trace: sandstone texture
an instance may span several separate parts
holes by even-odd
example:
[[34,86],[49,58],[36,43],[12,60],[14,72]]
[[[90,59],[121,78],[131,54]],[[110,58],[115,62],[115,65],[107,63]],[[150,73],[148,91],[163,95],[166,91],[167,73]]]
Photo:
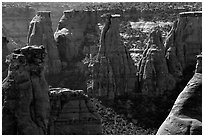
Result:
[[173,106],[170,113],[166,119],[160,127],[157,133],[157,135],[201,135],[202,133],[202,75],[200,70],[201,64],[200,65],[202,57],[200,56],[199,55],[198,60],[196,67],[196,72],[192,78],[188,83],[181,93],[180,93]]
[[162,95],[166,91],[172,90],[175,86],[176,82],[174,78],[169,72],[167,64],[165,57],[165,51],[161,35],[161,31],[159,29],[155,28],[151,33],[149,37],[149,42],[148,40],[147,46],[143,53],[143,56],[140,61],[139,66],[139,76],[140,88],[141,92],[145,95],[152,96]]
[[2,134],[11,135],[22,134],[20,135],[43,134],[47,134],[47,128],[49,113],[49,105],[50,107],[48,92],[48,86],[45,80],[44,73],[44,59],[46,54],[44,46],[27,46],[16,50],[11,54],[7,58],[7,62],[9,65],[8,72],[8,76],[4,80],[2,86],[3,101],[2,116]]
[[44,45],[48,54],[47,69],[49,74],[55,74],[60,72],[61,70],[61,62],[59,58],[59,55],[58,50],[55,43],[53,34],[51,18],[50,17],[50,12],[48,11],[38,11],[36,15],[32,20],[30,23],[28,35],[28,44],[31,45],[36,45],[41,46],[39,45]]
[[195,56],[199,54],[202,50],[202,14],[199,10],[198,12],[183,12],[179,14],[179,16],[178,20],[174,22],[172,29],[168,35],[164,45],[166,50],[166,56],[170,72],[174,75],[174,76],[179,77],[182,72],[191,68],[192,72],[195,68],[196,58]]
[[96,112],[96,111],[90,99],[87,95],[86,96],[82,90],[72,90],[64,88],[51,88],[50,90],[51,110],[51,115],[50,119],[49,128],[50,134],[59,135],[94,135],[101,134],[102,132],[100,117]]
[[[116,14],[117,15],[112,15],[108,13],[104,15],[101,17],[106,19],[105,24],[102,30],[100,38],[100,47],[99,51],[98,56],[99,63],[96,64],[94,75],[95,79],[94,84],[95,87],[93,88],[96,96],[102,97],[106,97],[110,99],[114,99],[116,97],[114,96],[127,95],[133,95],[135,92],[136,87],[137,89],[137,81],[138,83],[136,76],[137,70],[132,60],[128,51],[124,45],[122,44],[119,33],[119,27],[120,15]],[[89,88],[88,91],[89,93]]]

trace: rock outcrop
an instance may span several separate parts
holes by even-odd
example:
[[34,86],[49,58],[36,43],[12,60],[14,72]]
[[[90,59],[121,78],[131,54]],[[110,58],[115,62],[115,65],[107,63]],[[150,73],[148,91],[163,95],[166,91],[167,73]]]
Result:
[[[54,35],[57,43],[57,47],[59,51],[60,58],[62,62],[63,66],[63,71],[60,80],[59,78],[59,83],[61,83],[61,86],[66,87],[73,89],[86,89],[86,82],[87,64],[84,63],[85,58],[89,57],[91,53],[92,54],[96,54],[97,50],[93,51],[91,50],[93,49],[97,49],[98,37],[97,17],[97,13],[94,11],[83,11],[67,10],[69,11],[64,11],[64,13],[60,20],[56,31]],[[72,81],[72,83],[69,82]]]
[[[135,89],[137,89],[137,81],[138,83],[136,76],[137,71],[136,66],[134,66],[133,60],[132,60],[128,51],[128,49],[122,44],[119,33],[119,19],[120,15],[116,15],[106,14],[101,17],[105,17],[106,19],[105,25],[102,31],[100,38],[100,47],[98,55],[99,63],[97,63],[94,69],[95,69],[94,75],[95,79],[93,86],[94,86],[93,91],[96,93],[93,93],[95,96],[104,97],[111,99],[115,99],[115,96],[126,95],[124,96],[132,95],[135,93]],[[89,93],[89,89],[87,89],[88,91]]]
[[196,72],[193,77],[188,83],[181,93],[180,93],[173,106],[170,113],[166,119],[160,127],[157,133],[157,135],[201,135],[202,133],[202,84],[201,63],[200,65],[202,59],[201,55],[199,55],[196,67]]
[[86,96],[82,90],[72,90],[64,88],[52,88],[51,90],[50,88],[51,109],[51,114],[49,128],[50,134],[59,135],[88,135],[92,134],[93,135],[102,134],[102,129],[101,125],[100,116],[97,114],[95,109],[89,97],[87,95]]
[[28,44],[31,45],[36,45],[41,46],[39,45],[44,45],[47,51],[48,55],[47,69],[50,75],[51,74],[55,74],[60,72],[61,70],[61,62],[59,58],[59,55],[58,50],[55,43],[53,34],[51,18],[50,17],[50,11],[38,11],[36,15],[32,20],[30,23],[28,35]]
[[143,56],[140,61],[139,66],[139,77],[140,89],[142,93],[142,94],[155,97],[158,95],[162,95],[166,91],[172,90],[175,86],[176,82],[174,78],[169,72],[167,64],[165,57],[165,52],[163,43],[160,30],[156,28],[151,32],[147,45],[146,49],[144,51]]
[[16,135],[17,134],[27,135],[36,134],[47,134],[47,128],[49,113],[49,105],[50,107],[48,92],[48,86],[45,80],[44,75],[44,61],[46,53],[44,46],[27,46],[16,50],[11,54],[7,57],[7,61],[9,64],[8,72],[8,76],[4,80],[2,86],[3,101],[2,118],[2,134]]
[[188,71],[193,71],[195,66],[196,59],[195,56],[199,54],[202,50],[202,14],[199,10],[198,12],[184,12],[179,14],[179,17],[177,21],[175,21],[173,26],[169,34],[168,35],[164,45],[166,50],[167,61],[169,68],[170,73],[174,75],[175,77],[179,77],[182,72],[187,70]]

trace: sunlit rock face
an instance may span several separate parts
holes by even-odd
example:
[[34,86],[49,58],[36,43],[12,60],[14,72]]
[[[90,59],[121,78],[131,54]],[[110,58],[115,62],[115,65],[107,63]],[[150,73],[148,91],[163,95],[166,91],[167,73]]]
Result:
[[197,58],[198,62],[197,60],[196,70],[194,75],[183,90],[179,95],[174,104],[168,116],[164,122],[162,124],[159,129],[157,133],[157,135],[201,135],[202,133],[202,71],[201,62],[202,58],[200,54]]
[[7,63],[9,64],[7,77],[4,80],[2,84],[3,103],[2,116],[2,134],[13,135],[19,134],[23,135],[27,135],[36,134],[34,135],[43,134],[47,134],[47,128],[49,116],[49,110],[50,106],[48,92],[48,86],[44,76],[45,60],[46,53],[44,46],[27,46],[20,49],[15,50],[14,52],[7,56]]
[[150,96],[155,96],[164,94],[164,92],[171,90],[175,87],[175,80],[174,78],[169,72],[167,64],[165,57],[165,52],[163,43],[161,35],[161,31],[158,29],[156,29],[152,31],[149,37],[149,40],[147,44],[147,48],[144,51],[142,59],[140,60],[139,67],[139,75],[140,89],[143,94]]
[[28,35],[27,40],[28,38],[28,44],[31,45],[36,45],[41,46],[39,45],[44,45],[46,49],[48,54],[47,69],[48,73],[53,74],[59,73],[61,70],[61,62],[59,58],[59,55],[58,50],[55,43],[53,34],[51,18],[50,17],[50,12],[48,11],[38,11],[35,17],[34,17],[30,23]]
[[97,114],[92,101],[90,99],[82,90],[72,90],[64,88],[52,88],[50,90],[51,110],[51,114],[49,126],[49,134],[53,135],[93,135],[102,134],[102,129],[101,120],[99,114]]
[[169,69],[171,72],[175,77],[179,77],[183,71],[187,70],[193,71],[195,68],[196,61],[196,57],[195,56],[201,53],[202,49],[202,14],[199,10],[198,12],[184,12],[179,14],[179,16],[178,20],[174,22],[172,29],[168,35],[164,45],[165,45],[166,51],[167,60],[169,67]]
[[[121,39],[119,33],[119,29],[120,15],[115,15],[108,14],[101,16],[106,19],[100,38],[100,48],[98,54],[99,63],[95,64],[94,70],[94,74],[93,91],[95,96],[103,97],[107,97],[109,99],[114,99],[116,95],[117,96],[124,95],[132,95],[136,93],[135,89],[137,89],[137,81],[138,83],[136,76],[137,70],[130,56],[129,52],[123,44],[122,45]],[[89,88],[88,91],[89,93]]]

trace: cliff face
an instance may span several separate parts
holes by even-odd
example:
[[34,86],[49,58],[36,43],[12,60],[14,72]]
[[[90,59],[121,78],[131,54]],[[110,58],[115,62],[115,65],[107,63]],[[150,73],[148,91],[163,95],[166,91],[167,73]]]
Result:
[[28,44],[31,45],[36,45],[41,46],[39,45],[44,45],[47,51],[48,55],[48,64],[47,69],[50,74],[54,73],[55,74],[60,72],[61,68],[61,62],[59,58],[58,52],[55,41],[54,40],[53,32],[52,28],[52,24],[49,11],[39,11],[35,17],[34,17],[30,23],[28,35]]
[[[117,96],[122,95],[128,95],[135,94],[135,89],[137,89],[137,81],[138,83],[136,76],[137,70],[132,60],[128,51],[124,45],[122,43],[119,34],[119,19],[120,15],[112,15],[108,14],[104,17],[106,18],[106,22],[101,34],[100,41],[100,47],[98,55],[99,59],[99,62],[94,69],[95,80],[94,83],[94,92],[95,96],[107,97],[110,99],[114,99],[116,95]],[[88,91],[89,93],[89,88]]]
[[[178,75],[176,73],[179,71],[183,70],[184,71],[188,69],[194,70],[196,60],[195,56],[199,54],[202,50],[202,13],[200,12],[184,12],[179,14],[179,17],[177,21],[175,21],[174,25],[165,42],[165,47],[167,51],[167,55],[168,57],[167,59],[172,70],[170,69],[174,75]],[[168,52],[169,49],[170,52]]]
[[53,88],[51,89],[50,89],[51,109],[52,107],[49,128],[50,134],[59,135],[77,135],[94,135],[101,134],[102,132],[100,117],[96,112],[95,108],[94,108],[92,103],[88,97],[82,90],[72,90],[64,88]]
[[2,118],[2,134],[8,134],[12,135],[19,134],[26,135],[35,134],[46,134],[49,114],[49,105],[48,86],[45,80],[44,75],[44,66],[45,48],[42,46],[39,47],[35,46],[28,46],[21,49],[16,50],[6,58],[8,58],[9,67],[8,72],[8,76],[4,80],[2,86],[3,101]]
[[202,78],[201,65],[201,56],[199,56],[198,61],[196,67],[196,72],[193,77],[188,83],[181,93],[179,95],[174,104],[173,108],[172,108],[170,113],[166,119],[160,127],[156,135],[197,135],[202,134]]

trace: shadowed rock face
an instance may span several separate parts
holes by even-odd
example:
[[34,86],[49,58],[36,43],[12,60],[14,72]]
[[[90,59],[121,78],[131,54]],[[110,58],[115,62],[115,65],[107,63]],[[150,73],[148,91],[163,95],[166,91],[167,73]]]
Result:
[[192,72],[193,71],[195,66],[196,60],[195,56],[199,54],[202,50],[202,13],[200,12],[184,12],[179,14],[179,17],[177,21],[175,21],[171,31],[170,31],[165,42],[165,47],[167,51],[166,56],[167,54],[167,60],[171,74],[172,74],[177,77],[179,77],[180,73],[184,70],[191,68]]
[[167,63],[165,57],[165,53],[163,44],[160,30],[156,29],[151,32],[147,46],[147,47],[144,52],[143,55],[142,59],[140,60],[139,69],[139,75],[140,89],[144,95],[146,95],[151,96],[151,95],[155,96],[163,94],[166,91],[172,90],[175,86],[175,80],[171,74],[169,73]]
[[[60,86],[67,87],[73,89],[86,89],[86,77],[88,70],[84,60],[90,56],[91,53],[92,55],[96,54],[96,50],[92,52],[92,49],[97,49],[98,33],[97,20],[97,16],[96,12],[90,11],[79,11],[71,10],[69,11],[64,11],[64,13],[60,20],[56,31],[54,35],[61,60],[63,65],[63,69],[60,76],[59,82],[58,82]],[[49,82],[54,85],[56,81],[52,82],[53,81]],[[51,79],[53,78],[48,78]]]
[[95,109],[91,101],[88,97],[82,90],[72,90],[64,88],[53,88],[51,89],[50,90],[51,108],[51,113],[50,122],[49,126],[50,134],[59,135],[89,135],[93,135],[102,134],[102,129],[101,125],[100,116],[97,114]]
[[2,134],[8,134],[13,135],[20,134],[25,135],[36,134],[46,134],[49,114],[49,105],[48,86],[45,80],[44,75],[44,68],[45,48],[42,46],[39,47],[35,46],[26,46],[26,47],[16,50],[6,58],[9,64],[8,72],[8,76],[4,80],[2,86],[3,101],[2,118]]
[[49,11],[39,11],[30,23],[28,35],[28,44],[31,45],[36,45],[41,46],[39,45],[44,45],[47,51],[48,55],[48,64],[47,69],[50,74],[53,73],[55,74],[60,72],[61,68],[61,62],[59,58],[58,52],[55,41],[54,40],[53,32],[52,28],[52,24]]
[[[107,14],[105,18],[106,18],[106,21],[100,37],[100,41],[101,47],[100,47],[98,56],[99,58],[99,62],[94,69],[94,76],[95,78],[93,91],[94,91],[93,95],[101,97],[107,97],[110,99],[114,99],[116,95],[117,96],[122,95],[131,95],[135,93],[135,89],[137,89],[137,80],[136,75],[137,71],[132,59],[131,58],[129,53],[125,46],[121,43],[121,40],[119,34],[119,15],[113,15]],[[89,93],[89,88],[88,91]]]
[[179,95],[175,102],[173,107],[170,113],[166,119],[160,127],[157,133],[157,135],[197,135],[202,134],[202,75],[200,69],[201,71],[201,55],[200,57],[199,55],[198,60],[196,67],[196,72],[193,77],[188,83],[181,93]]

